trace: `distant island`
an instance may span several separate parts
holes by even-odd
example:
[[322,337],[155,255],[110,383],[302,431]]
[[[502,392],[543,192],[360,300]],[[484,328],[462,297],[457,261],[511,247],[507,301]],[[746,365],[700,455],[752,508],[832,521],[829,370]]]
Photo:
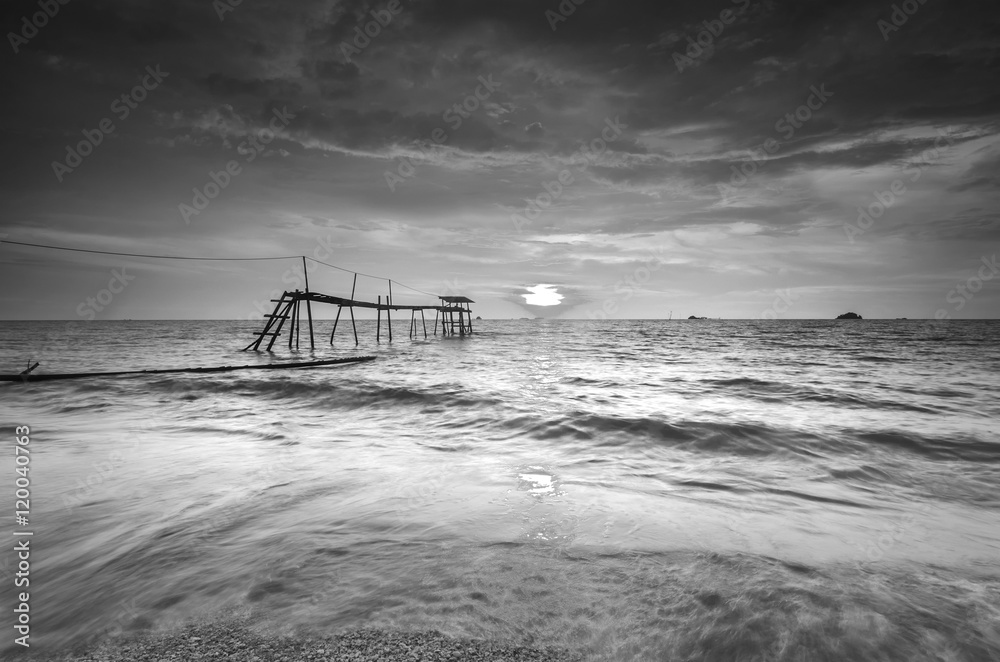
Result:
[[692,315],[693,316],[689,316],[688,320],[700,320],[709,319],[706,317],[700,317]]
[[849,313],[842,314],[837,317],[837,319],[863,319],[861,316],[853,312],[847,312]]

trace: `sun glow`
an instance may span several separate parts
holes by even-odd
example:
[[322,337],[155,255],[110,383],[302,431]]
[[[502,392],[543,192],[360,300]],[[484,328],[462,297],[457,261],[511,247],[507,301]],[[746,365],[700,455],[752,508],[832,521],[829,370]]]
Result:
[[522,294],[526,304],[540,306],[552,306],[559,305],[564,297],[557,292],[554,285],[543,284],[539,284],[535,286],[526,288],[530,294]]

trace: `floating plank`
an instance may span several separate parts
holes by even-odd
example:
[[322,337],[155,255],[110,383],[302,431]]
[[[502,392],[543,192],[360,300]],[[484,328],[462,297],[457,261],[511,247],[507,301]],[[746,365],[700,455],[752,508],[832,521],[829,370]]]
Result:
[[12,382],[17,381],[30,382],[98,377],[112,377],[130,375],[145,375],[175,373],[209,373],[261,369],[300,369],[376,360],[374,356],[359,356],[335,359],[305,362],[274,363],[261,365],[225,366],[201,368],[184,368],[131,371],[48,374],[32,374],[0,375],[0,381]]

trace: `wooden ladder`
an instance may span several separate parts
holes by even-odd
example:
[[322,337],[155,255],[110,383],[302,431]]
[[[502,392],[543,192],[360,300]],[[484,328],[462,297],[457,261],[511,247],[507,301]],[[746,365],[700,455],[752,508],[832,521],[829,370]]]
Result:
[[251,342],[243,351],[253,350],[258,351],[265,337],[269,337],[270,339],[265,351],[271,351],[273,345],[280,333],[285,321],[295,313],[297,308],[297,299],[290,293],[286,291],[279,300],[272,299],[276,304],[273,312],[264,316],[267,321],[264,328],[258,335],[255,341]]

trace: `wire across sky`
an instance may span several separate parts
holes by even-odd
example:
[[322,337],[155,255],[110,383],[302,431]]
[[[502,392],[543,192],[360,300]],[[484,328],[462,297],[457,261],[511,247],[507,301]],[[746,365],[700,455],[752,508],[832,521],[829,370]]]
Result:
[[45,249],[84,253],[130,257],[154,259],[204,261],[259,261],[270,260],[305,259],[344,272],[379,280],[383,280],[424,295],[438,297],[439,295],[428,292],[385,277],[368,274],[345,268],[303,255],[266,256],[252,257],[221,257],[179,256],[133,253],[69,247],[17,241],[4,239],[0,243]]

